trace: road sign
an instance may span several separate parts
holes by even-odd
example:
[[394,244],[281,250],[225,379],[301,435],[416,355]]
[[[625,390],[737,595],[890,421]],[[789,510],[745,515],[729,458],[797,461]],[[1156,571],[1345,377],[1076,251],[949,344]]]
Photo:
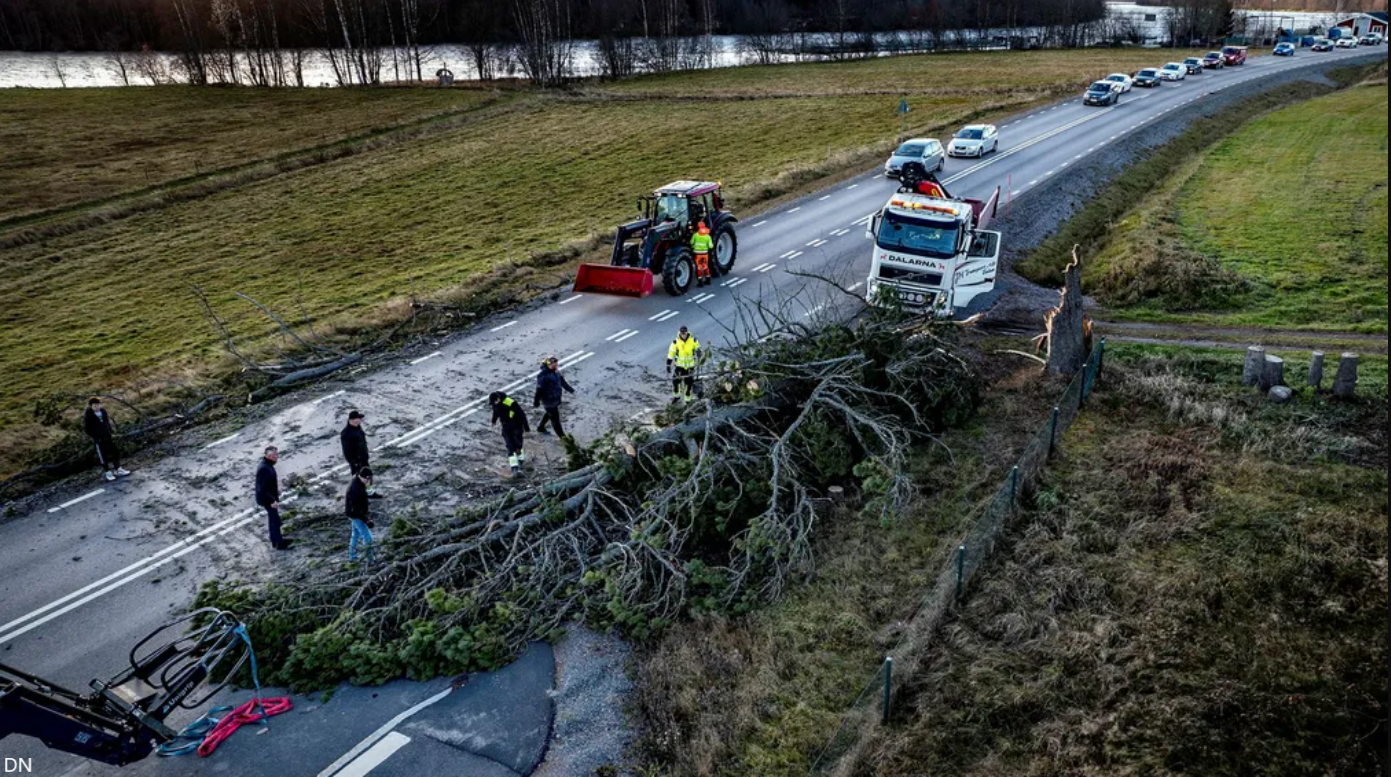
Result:
[[910,111],[910,107],[906,99],[907,98],[902,98],[899,104],[898,109],[899,114],[905,114]]

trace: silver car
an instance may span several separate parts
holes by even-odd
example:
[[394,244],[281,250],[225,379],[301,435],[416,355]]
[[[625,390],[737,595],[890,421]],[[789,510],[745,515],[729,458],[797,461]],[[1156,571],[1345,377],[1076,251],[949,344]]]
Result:
[[1160,75],[1162,80],[1169,81],[1181,81],[1185,79],[1187,74],[1187,69],[1181,62],[1170,62],[1160,68]]
[[986,153],[990,153],[998,150],[998,134],[995,126],[987,124],[972,124],[962,128],[947,145],[947,154],[951,156],[983,157]]
[[885,175],[889,177],[898,177],[902,166],[910,162],[918,162],[929,172],[940,171],[944,165],[945,155],[942,144],[937,140],[925,138],[915,138],[906,141],[897,148],[886,162],[884,167]]

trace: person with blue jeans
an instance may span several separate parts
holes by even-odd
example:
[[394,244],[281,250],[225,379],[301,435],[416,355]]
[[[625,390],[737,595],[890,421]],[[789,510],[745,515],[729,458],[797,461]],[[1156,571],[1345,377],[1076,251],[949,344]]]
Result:
[[366,560],[370,563],[375,561],[375,556],[371,529],[375,526],[370,518],[369,488],[372,480],[371,468],[361,467],[353,477],[345,496],[345,512],[351,523],[349,554],[349,562],[357,560],[359,543],[364,547]]

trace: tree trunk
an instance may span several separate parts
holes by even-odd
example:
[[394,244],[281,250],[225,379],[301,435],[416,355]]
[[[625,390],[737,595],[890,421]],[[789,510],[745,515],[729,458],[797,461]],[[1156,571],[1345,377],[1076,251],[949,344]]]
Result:
[[1047,372],[1071,376],[1081,370],[1086,360],[1085,339],[1085,328],[1081,282],[1081,267],[1076,245],[1072,252],[1072,260],[1065,269],[1065,285],[1061,291],[1059,306],[1048,313],[1048,356],[1046,365]]
[[1267,392],[1275,386],[1284,386],[1284,363],[1283,358],[1268,354],[1264,358],[1263,370],[1260,377],[1259,388],[1262,392]]
[[1317,390],[1321,387],[1321,383],[1323,378],[1324,360],[1324,353],[1315,350],[1312,354],[1311,360],[1306,381],[1307,385]]
[[1354,353],[1346,352],[1341,355],[1333,385],[1333,395],[1340,398],[1353,398],[1356,389],[1358,365],[1358,356]]
[[1250,346],[1247,350],[1242,376],[1242,386],[1256,386],[1260,381],[1260,376],[1264,368],[1264,359],[1265,355],[1264,348],[1259,346]]

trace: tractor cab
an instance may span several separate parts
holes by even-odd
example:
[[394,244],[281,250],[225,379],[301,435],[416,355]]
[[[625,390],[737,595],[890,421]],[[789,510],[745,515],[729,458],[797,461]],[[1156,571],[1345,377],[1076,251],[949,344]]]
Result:
[[698,224],[704,222],[709,229],[715,244],[710,264],[712,275],[718,277],[732,270],[737,253],[736,218],[725,209],[719,182],[676,181],[637,200],[641,218],[617,227],[610,264],[584,264],[580,266],[574,288],[576,292],[643,298],[653,291],[655,275],[661,275],[665,290],[674,297],[685,294],[695,282],[694,260],[689,247],[692,236]]

